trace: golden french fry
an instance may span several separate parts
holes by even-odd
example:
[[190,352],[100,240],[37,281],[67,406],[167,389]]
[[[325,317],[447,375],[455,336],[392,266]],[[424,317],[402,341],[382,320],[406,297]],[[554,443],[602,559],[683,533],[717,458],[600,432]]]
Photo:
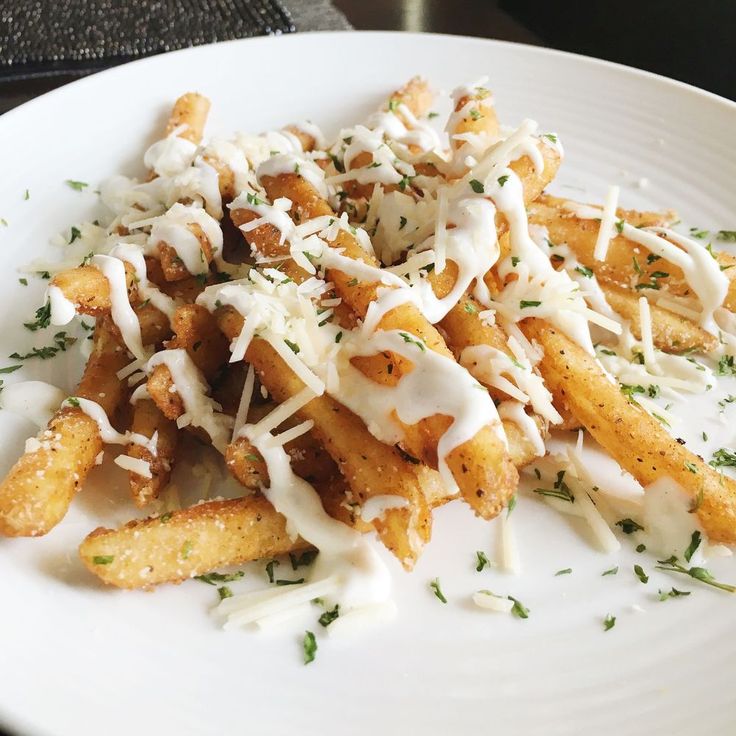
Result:
[[184,138],[194,143],[200,143],[210,108],[210,102],[208,98],[198,93],[189,92],[179,97],[175,103],[166,125],[165,136],[171,135],[178,127],[186,126],[182,131],[178,133],[178,137]]
[[150,374],[147,381],[147,388],[149,395],[160,411],[168,419],[175,422],[185,411],[184,403],[176,390],[175,384],[169,368],[164,363],[156,366]]
[[228,362],[230,354],[228,342],[220,330],[214,317],[207,309],[200,305],[194,304],[186,304],[177,308],[171,324],[175,337],[167,343],[167,348],[185,348],[191,359],[211,384],[224,365]]
[[[50,421],[48,427],[37,435],[36,440],[13,466],[0,486],[0,534],[8,536],[39,536],[47,533],[63,518],[75,494],[94,465],[103,445],[97,423],[78,408],[66,407],[57,411]],[[108,318],[99,321],[95,329],[93,349],[77,391],[77,396],[97,402],[111,416],[126,396],[126,388],[115,374],[129,362],[127,352],[119,346]]]
[[87,568],[105,583],[121,588],[143,588],[166,582],[180,582],[226,565],[240,564],[257,559],[310,549],[310,545],[300,539],[292,540],[286,529],[286,521],[263,496],[253,495],[241,499],[203,502],[190,508],[151,518],[132,521],[118,530],[98,528],[86,537],[79,549],[80,557]]
[[[595,261],[593,254],[600,224],[598,220],[580,218],[562,206],[563,200],[547,196],[529,206],[529,223],[546,227],[551,241],[555,243],[566,243],[583,265],[593,270],[600,281],[616,284],[624,288],[631,288],[636,284],[647,284],[657,281],[671,296],[692,296],[692,291],[684,277],[681,269],[663,258],[650,259],[648,249],[620,235],[611,239],[605,262]],[[669,226],[675,218],[674,212],[640,212],[629,210],[618,210],[616,215],[635,227],[656,226]],[[736,257],[723,252],[714,254],[724,273],[730,281],[729,290],[723,305],[731,311],[736,310]],[[652,274],[665,271],[666,277],[655,279]]]
[[538,319],[529,319],[520,324],[527,337],[538,342],[544,353],[539,367],[548,386],[560,400],[565,402],[572,412],[598,443],[644,486],[664,477],[669,477],[681,485],[692,499],[698,518],[711,541],[727,544],[736,544],[736,481],[719,473],[669,435],[661,424],[637,405],[628,400],[602,370],[596,360],[561,332]]
[[[485,518],[492,518],[499,513],[515,490],[518,476],[509,458],[504,444],[491,427],[487,425],[476,436],[450,452],[446,460],[463,496],[476,513]],[[284,196],[293,201],[292,214],[300,221],[323,215],[335,215],[330,206],[302,176],[295,173],[263,178],[262,183],[271,201]],[[386,330],[402,329],[418,337],[428,348],[446,356],[453,356],[439,333],[413,304],[405,303],[388,312],[381,320],[381,327]],[[437,443],[451,421],[448,417],[432,416],[412,426],[405,426],[405,447],[413,455],[430,465],[437,463],[436,451]],[[356,282],[349,276],[334,269],[329,269],[327,276],[344,302],[360,317],[365,317],[368,307],[376,298],[377,283]],[[410,369],[409,361],[391,354],[380,354],[371,364],[370,378],[383,381],[389,372],[387,365],[393,363],[392,374],[398,378]],[[343,256],[377,265],[375,261],[364,251],[351,233],[342,230],[331,246],[343,249]]]
[[470,104],[466,113],[456,122],[454,129],[450,131],[451,146],[456,149],[462,147],[462,140],[458,140],[455,136],[469,133],[476,134],[485,134],[489,136],[494,136],[498,134],[499,124],[489,91],[479,87],[473,93],[460,97],[455,104],[454,112],[459,113]]
[[[402,104],[406,105],[413,115],[417,117],[425,115],[431,106],[433,99],[433,95],[426,81],[417,75],[411,79],[403,86],[392,93],[383,109],[395,109]],[[396,110],[400,116],[400,111]]]
[[160,492],[168,484],[177,443],[178,431],[175,423],[164,416],[152,400],[139,399],[134,406],[131,431],[152,438],[157,432],[156,454],[140,444],[130,443],[127,448],[127,455],[148,462],[152,477],[148,478],[131,471],[129,475],[129,482],[133,499],[137,506],[142,507],[158,497]]
[[[396,448],[385,445],[374,438],[367,430],[361,419],[326,394],[312,400],[296,413],[302,421],[310,420],[314,422],[313,435],[334,460],[350,487],[355,501],[361,504],[372,496],[390,494],[404,497],[408,502],[408,507],[388,509],[383,518],[384,529],[379,533],[383,542],[406,567],[412,565],[430,534],[431,520],[423,486],[436,486],[428,492],[441,492],[434,489],[440,482],[429,471],[404,459]],[[257,338],[250,343],[245,360],[253,366],[259,379],[276,401],[282,403],[300,392],[305,386],[267,342]],[[218,309],[216,314],[220,328],[229,339],[237,337],[242,329],[243,317],[230,307]]]
[[[51,281],[51,285],[58,287],[67,299],[75,305],[79,313],[94,317],[109,313],[111,307],[109,282],[99,269],[89,264],[75,268],[66,270],[55,275]],[[133,268],[130,264],[125,264],[129,296],[134,292],[134,280],[135,276]]]
[[[159,260],[165,280],[171,282],[181,281],[191,277],[190,273],[174,248],[166,243],[162,241],[157,243],[157,248]],[[190,232],[196,237],[199,242],[201,250],[201,257],[204,262],[211,264],[213,257],[212,247],[209,240],[200,226],[195,223],[191,223],[187,227]]]
[[[654,304],[650,304],[650,309],[653,341],[656,347],[667,352],[677,353],[695,350],[706,353],[716,349],[718,345],[718,339],[690,320],[667,310]],[[637,339],[641,339],[639,296],[631,291],[612,284],[602,284],[601,287],[611,308],[629,322],[633,334]]]

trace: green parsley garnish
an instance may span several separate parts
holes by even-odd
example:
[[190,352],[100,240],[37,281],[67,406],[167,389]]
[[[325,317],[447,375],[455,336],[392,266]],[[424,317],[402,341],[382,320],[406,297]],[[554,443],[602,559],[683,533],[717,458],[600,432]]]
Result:
[[484,194],[484,186],[479,180],[473,179],[469,181],[470,188],[476,193],[479,194]]
[[65,182],[68,186],[77,191],[82,191],[89,186],[86,182],[79,181],[67,179]]
[[551,133],[544,133],[546,134],[542,134],[542,137],[547,139],[553,143],[557,143],[558,139],[556,135]]
[[502,188],[508,180],[509,179],[509,175],[503,175],[497,179],[498,183]]
[[736,230],[719,230],[716,235],[717,239],[728,242],[736,242]]
[[726,448],[720,448],[713,453],[713,459],[708,463],[713,467],[736,467],[736,452],[733,451]]
[[664,601],[670,598],[674,598],[679,597],[688,596],[692,593],[689,591],[682,591],[677,589],[673,587],[670,591],[666,591],[658,590],[658,597],[659,601]]
[[26,201],[30,199],[30,194],[29,189],[25,189],[25,190],[23,198]]
[[19,278],[19,283],[24,286],[28,286],[28,282],[26,278],[24,276],[23,278]]
[[287,339],[284,339],[284,341],[289,348],[296,354],[300,353],[300,349],[299,345]]
[[34,348],[29,352],[25,354],[20,354],[16,352],[12,353],[9,358],[17,360],[25,360],[35,358],[39,358],[43,360],[52,358],[60,352],[66,351],[67,347],[77,341],[78,338],[68,337],[65,332],[59,332],[54,335],[54,345],[40,348]]
[[622,218],[615,223],[615,227],[617,231],[619,234],[623,233],[625,222]]
[[278,586],[297,585],[304,583],[305,579],[303,578],[294,580],[288,579],[276,579],[274,583]]
[[481,112],[477,109],[476,108],[472,108],[469,112],[471,119],[475,121],[479,120],[482,116]]
[[512,267],[516,267],[521,260],[521,258],[517,256],[513,256],[511,257]]
[[280,561],[273,559],[267,563],[265,567],[266,572],[268,576],[270,584],[275,582],[274,573],[274,566],[280,565]]
[[694,474],[698,474],[698,469],[696,465],[690,461],[686,461],[684,464],[685,469]]
[[572,573],[572,568],[566,568],[560,570],[556,572],[554,576],[560,576],[570,574]]
[[465,302],[464,305],[464,311],[470,314],[477,314],[478,310],[477,309],[473,304],[469,302]]
[[181,555],[184,560],[188,559],[193,549],[193,543],[189,540],[185,540],[182,546],[181,551]]
[[616,621],[616,617],[608,614],[604,620],[604,631],[608,631],[612,629],[615,625]]
[[701,532],[697,530],[692,532],[691,539],[690,543],[684,553],[684,557],[687,562],[690,562],[692,557],[695,553],[700,545],[701,541]]
[[403,216],[400,216],[400,221],[399,230],[401,230],[406,226],[407,222],[407,218]]
[[448,602],[442,591],[440,587],[440,583],[439,578],[435,578],[435,579],[431,581],[429,587],[433,590],[434,594],[441,602],[445,604]]
[[519,304],[521,309],[525,308],[538,307],[543,303],[541,301],[533,300],[520,300]]
[[15,366],[10,366],[3,368],[0,369],[0,374],[9,374],[14,372],[22,367],[21,365],[13,365]]
[[507,508],[507,518],[511,513],[514,509],[517,503],[517,495],[515,492],[511,497],[508,503]]
[[229,598],[233,597],[233,593],[231,589],[227,586],[220,586],[217,590],[221,601]]
[[709,230],[701,230],[696,227],[691,227],[690,230],[691,237],[698,239],[704,239],[709,234]]
[[677,557],[673,555],[666,560],[658,560],[658,564],[655,568],[670,572],[676,572],[681,574],[685,574],[710,586],[732,593],[736,593],[736,586],[718,582],[706,568],[700,567],[694,567],[686,568],[678,562]]
[[614,567],[609,569],[603,572],[601,576],[617,575],[619,568],[620,567],[616,566]]
[[532,490],[535,493],[542,496],[547,496],[574,503],[574,498],[569,487],[564,481],[565,471],[563,470],[557,473],[557,478],[552,489],[537,488]]
[[635,521],[630,518],[626,518],[616,522],[616,526],[620,527],[624,533],[628,535],[638,531],[643,531],[645,528]]
[[719,360],[717,368],[717,375],[721,376],[732,375],[730,376],[736,375],[736,367],[734,364],[734,355],[724,355]]
[[339,617],[339,604],[336,604],[333,609],[325,611],[319,618],[318,623],[324,627],[329,626],[333,621]]
[[107,565],[111,564],[114,560],[114,555],[101,555],[97,556],[93,556],[93,564],[98,565]]
[[581,265],[575,267],[575,271],[588,278],[593,278],[593,271],[589,268]]
[[195,576],[195,579],[201,582],[214,586],[220,583],[232,582],[243,578],[245,574],[243,571],[238,571],[233,573],[221,573],[213,572],[201,575]]
[[646,549],[646,545],[642,543],[641,543],[635,548],[636,550],[636,552],[641,553],[645,551]]
[[304,664],[308,664],[314,661],[318,646],[313,632],[309,631],[305,631],[303,642]]
[[645,584],[649,582],[649,577],[645,573],[642,567],[638,564],[634,566],[634,572],[636,576],[637,576],[641,583]]
[[31,331],[36,331],[47,327],[50,325],[51,311],[51,305],[49,300],[43,306],[36,310],[34,322],[24,323],[24,326]]
[[519,618],[526,619],[529,617],[529,609],[522,604],[519,600],[511,596],[507,596],[508,599],[512,601],[514,605],[511,610],[511,613],[515,616]]
[[399,335],[401,336],[405,343],[410,343],[415,345],[420,348],[422,352],[426,352],[426,347],[422,341],[414,337],[409,334],[404,332],[400,332]]
[[485,552],[481,551],[476,551],[476,558],[477,562],[476,567],[476,571],[480,572],[486,567],[490,568],[491,564]]
[[439,116],[439,113],[432,111],[430,111],[427,115],[428,119],[432,119]]

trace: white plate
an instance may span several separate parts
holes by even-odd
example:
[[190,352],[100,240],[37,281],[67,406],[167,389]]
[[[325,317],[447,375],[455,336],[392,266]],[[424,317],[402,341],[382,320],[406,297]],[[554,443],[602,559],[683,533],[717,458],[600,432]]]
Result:
[[[523,498],[514,514],[526,572],[520,577],[474,570],[475,549],[492,550],[496,527],[475,520],[464,505],[450,505],[437,514],[433,541],[411,577],[393,564],[399,615],[395,623],[350,640],[321,639],[316,662],[302,666],[299,637],[221,631],[207,613],[216,591],[195,581],[151,593],[104,590],[82,569],[74,549],[91,527],[132,516],[131,507],[114,508],[125,497],[124,474],[116,470],[84,489],[64,523],[43,540],[0,540],[0,578],[4,589],[0,611],[0,718],[24,733],[65,735],[285,733],[468,733],[581,734],[730,734],[736,719],[736,640],[733,634],[733,598],[654,571],[652,558],[627,551],[613,558],[593,551],[583,530],[533,500]],[[487,73],[503,120],[515,124],[527,115],[561,136],[567,155],[556,191],[580,197],[580,186],[600,201],[609,183],[621,184],[624,205],[675,206],[690,225],[733,229],[736,173],[736,105],[708,93],[631,69],[552,51],[484,40],[424,35],[347,33],[265,38],[186,50],[119,67],[52,92],[0,118],[0,214],[10,225],[0,229],[0,257],[6,277],[0,296],[2,356],[34,339],[19,324],[34,310],[43,286],[20,287],[13,269],[44,249],[50,235],[90,215],[96,202],[92,192],[76,193],[63,183],[68,178],[97,183],[112,172],[140,172],[141,151],[157,136],[173,99],[188,89],[203,91],[214,101],[209,132],[258,131],[309,116],[329,131],[363,117],[396,85],[418,72],[444,90]],[[480,587],[515,595],[532,609],[528,620],[481,612],[470,604],[469,594]],[[3,471],[17,455],[30,426],[4,412],[1,418]],[[2,378],[40,377],[72,388],[73,364],[63,357]],[[733,442],[732,431],[713,417],[702,420],[714,446]],[[656,589],[674,585],[695,591],[690,597],[658,603]],[[428,590],[428,581],[439,575],[450,603],[443,605]],[[635,558],[653,575],[649,585],[641,585],[630,571]],[[683,436],[694,437],[702,426],[695,416],[681,427]],[[712,566],[721,576],[736,578],[734,562]],[[618,617],[616,628],[604,634],[602,620],[610,612]],[[620,564],[619,576],[600,578],[601,571]],[[574,574],[554,578],[556,569],[574,567]]]

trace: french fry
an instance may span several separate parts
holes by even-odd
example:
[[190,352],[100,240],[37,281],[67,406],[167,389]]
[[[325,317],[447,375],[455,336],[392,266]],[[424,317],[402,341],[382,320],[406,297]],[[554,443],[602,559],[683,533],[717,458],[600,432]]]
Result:
[[205,502],[186,509],[161,516],[132,521],[118,530],[98,528],[86,537],[79,549],[80,557],[87,568],[105,583],[121,588],[139,588],[152,586],[165,582],[177,583],[226,565],[234,565],[287,553],[311,549],[310,545],[300,539],[292,540],[286,529],[286,521],[263,496],[253,495],[241,499]]
[[[485,518],[492,518],[499,513],[515,490],[517,475],[503,443],[489,425],[478,432],[476,436],[450,452],[446,460],[464,498],[477,514]],[[271,200],[285,196],[293,202],[292,213],[300,221],[323,215],[335,215],[329,205],[303,177],[295,173],[263,178],[261,182]],[[439,333],[412,304],[402,304],[386,314],[380,322],[384,330],[402,329],[418,337],[428,348],[446,356],[452,356]],[[436,464],[436,445],[451,420],[447,417],[433,416],[421,421],[417,425],[405,426],[405,449],[429,465]],[[356,283],[344,273],[331,269],[327,275],[342,299],[361,317],[365,317],[369,304],[375,300],[378,283]],[[342,230],[331,246],[343,249],[343,256],[377,265],[375,261],[363,250],[352,234]],[[369,377],[380,380],[389,373],[386,366],[390,361],[395,366],[393,372],[397,378],[410,369],[406,361],[397,356],[380,354],[373,362]]]
[[539,319],[528,319],[520,324],[527,337],[537,341],[545,353],[539,366],[548,386],[560,400],[566,403],[572,412],[598,443],[644,486],[664,477],[670,477],[680,485],[691,498],[699,520],[711,541],[727,544],[736,544],[736,481],[719,473],[668,434],[660,423],[623,395],[616,384],[611,382],[595,360],[564,334]]
[[472,94],[464,95],[457,100],[454,109],[456,115],[472,102],[467,113],[457,120],[454,128],[450,133],[450,142],[453,149],[458,149],[463,145],[463,141],[455,136],[471,133],[476,135],[483,134],[490,136],[497,136],[499,127],[496,114],[489,91],[479,87]]
[[[174,248],[163,241],[157,244],[157,248],[159,259],[165,280],[171,282],[181,281],[191,277],[190,273]],[[187,224],[187,229],[196,237],[200,244],[202,260],[210,265],[213,259],[213,254],[212,247],[207,237],[201,227],[195,223]]]
[[[63,271],[55,275],[50,283],[60,289],[65,297],[75,305],[79,313],[94,317],[109,313],[111,306],[109,282],[99,269],[90,265],[86,265]],[[125,264],[129,296],[134,292],[134,270],[130,264]]]
[[[283,446],[291,460],[291,467],[298,476],[313,484],[320,485],[338,474],[338,468],[330,456],[308,431]],[[266,465],[259,453],[244,436],[234,440],[228,447],[225,458],[227,467],[244,487],[255,490],[268,483],[268,475]],[[273,403],[251,406],[248,417],[249,423],[256,423],[276,407]],[[280,432],[298,425],[298,420],[292,416],[276,429]]]
[[417,75],[409,80],[406,84],[391,94],[384,107],[385,110],[395,109],[400,116],[402,112],[398,109],[401,104],[406,105],[412,114],[417,117],[425,115],[431,106],[433,99],[433,95],[426,81]]
[[175,423],[163,415],[154,402],[148,399],[140,399],[135,403],[131,431],[150,438],[157,434],[156,450],[155,454],[140,444],[130,443],[127,448],[127,455],[148,462],[152,477],[148,478],[131,471],[128,476],[133,499],[137,506],[142,507],[158,497],[160,492],[168,484],[177,444],[178,431]]
[[[580,218],[562,207],[563,200],[550,197],[545,197],[529,205],[529,223],[546,227],[551,241],[557,243],[566,243],[583,265],[593,270],[599,281],[616,284],[624,288],[630,288],[635,284],[648,284],[655,280],[652,274],[664,271],[669,275],[661,280],[662,292],[675,296],[691,296],[692,292],[680,268],[665,259],[650,259],[646,248],[619,235],[611,239],[605,262],[596,261],[593,256],[600,222],[596,220]],[[618,210],[616,215],[635,227],[652,226],[669,226],[675,217],[674,213],[639,212],[630,210]],[[730,310],[736,310],[736,257],[724,252],[714,254],[724,273],[730,281],[729,290],[723,305]]]
[[[667,310],[654,304],[650,304],[653,343],[656,347],[666,352],[679,353],[689,351],[710,352],[718,347],[718,339],[690,320]],[[601,287],[608,303],[613,310],[629,322],[632,333],[637,339],[641,339],[639,296],[629,290],[610,284],[602,284]]]
[[[37,435],[36,440],[13,466],[0,486],[0,534],[7,536],[38,536],[46,534],[64,517],[73,498],[94,465],[103,447],[97,423],[79,408],[65,407],[57,411],[50,421],[48,427]],[[115,374],[130,361],[126,351],[119,345],[108,318],[102,318],[95,327],[94,346],[77,391],[77,396],[97,402],[111,416],[120,405],[126,394],[126,388]]]
[[150,374],[147,381],[147,391],[159,410],[167,419],[174,421],[180,417],[185,411],[184,403],[176,390],[175,384],[169,368],[162,364],[156,366]]
[[[405,566],[411,567],[424,543],[429,540],[431,521],[423,487],[431,485],[433,477],[427,470],[404,459],[396,448],[385,445],[374,438],[356,415],[327,395],[323,395],[312,400],[296,413],[302,421],[310,420],[314,421],[313,434],[334,460],[352,490],[354,500],[361,504],[372,496],[390,494],[405,497],[408,502],[408,507],[388,509],[384,516],[379,534],[383,542]],[[259,379],[276,401],[281,403],[298,394],[305,386],[265,340],[255,338],[246,352],[246,361],[253,366]],[[239,335],[243,325],[243,317],[230,307],[218,309],[216,314],[221,330],[230,340]]]
[[184,130],[178,133],[178,137],[184,138],[194,143],[200,143],[210,108],[210,102],[208,98],[198,93],[184,93],[177,99],[167,122],[165,136],[171,135],[179,127],[186,126]]
[[186,304],[177,308],[171,323],[174,334],[174,338],[167,343],[166,348],[181,348],[185,349],[194,363],[204,375],[211,384],[224,365],[228,362],[230,354],[228,342],[218,327],[215,319],[209,311],[201,305],[193,304]]

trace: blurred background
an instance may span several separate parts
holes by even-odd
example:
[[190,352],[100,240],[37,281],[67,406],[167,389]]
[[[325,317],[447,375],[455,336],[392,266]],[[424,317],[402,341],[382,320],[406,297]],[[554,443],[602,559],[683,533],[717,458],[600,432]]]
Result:
[[311,0],[0,0],[0,113],[80,76],[145,55],[203,43],[264,34],[322,30],[397,30],[471,35],[550,47],[611,60],[668,76],[736,100],[736,0],[599,0],[595,2],[540,2],[533,0]]

